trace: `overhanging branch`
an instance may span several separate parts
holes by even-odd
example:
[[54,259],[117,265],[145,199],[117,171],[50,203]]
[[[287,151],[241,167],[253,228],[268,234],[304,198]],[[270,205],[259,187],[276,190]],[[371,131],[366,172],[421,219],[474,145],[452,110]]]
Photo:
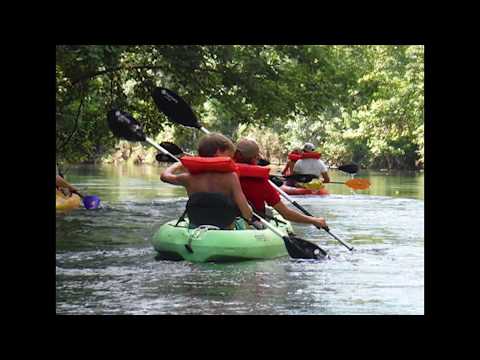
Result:
[[159,69],[163,68],[160,66],[144,65],[142,66],[135,66],[119,67],[111,68],[84,75],[72,81],[72,85],[75,85],[79,83],[93,78],[97,76],[106,74],[122,70],[148,69]]
[[61,152],[70,141],[73,136],[77,130],[78,126],[78,122],[81,112],[81,108],[82,108],[85,97],[85,95],[84,91],[82,91],[82,95],[79,107],[78,106],[77,115],[75,121],[74,128],[69,136],[58,148],[57,152]]

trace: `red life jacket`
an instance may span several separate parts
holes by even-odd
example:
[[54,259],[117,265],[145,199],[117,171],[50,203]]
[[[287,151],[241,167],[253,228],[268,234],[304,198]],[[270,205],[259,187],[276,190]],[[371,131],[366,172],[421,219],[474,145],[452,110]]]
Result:
[[304,152],[301,157],[301,159],[320,159],[321,155],[320,153],[316,152]]
[[238,171],[239,177],[245,177],[264,178],[268,179],[270,168],[256,165],[241,163],[236,163],[236,164]]
[[180,160],[184,167],[188,169],[191,174],[198,174],[208,172],[213,172],[224,173],[233,172],[237,171],[237,167],[234,161],[229,157],[211,157],[189,156],[182,156]]
[[293,153],[289,153],[288,155],[288,159],[294,162],[295,162],[300,159],[301,159],[302,154],[301,156],[301,154]]

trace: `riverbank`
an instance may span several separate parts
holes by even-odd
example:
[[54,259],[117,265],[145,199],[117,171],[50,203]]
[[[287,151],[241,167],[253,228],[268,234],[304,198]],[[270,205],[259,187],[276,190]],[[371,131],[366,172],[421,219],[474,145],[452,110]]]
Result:
[[[118,165],[122,164],[145,165],[157,165],[156,155],[159,154],[157,150],[150,146],[144,146],[140,143],[133,143],[121,140],[111,152],[99,157],[94,161],[86,161],[77,165],[104,164],[109,164]],[[423,171],[424,167],[422,162],[417,162],[415,166],[411,168],[399,167],[386,168],[382,166],[366,166],[360,163],[358,164],[361,169],[386,172],[391,171]],[[285,166],[288,160],[288,153],[275,156],[268,152],[262,150],[262,153],[271,155],[267,159],[272,165],[281,166]],[[323,155],[324,160],[330,169],[336,169],[340,166],[352,161],[345,161],[341,163],[335,163],[328,159],[328,156]],[[166,140],[160,134],[156,140],[159,143]],[[262,149],[267,146],[260,144]],[[167,164],[160,164],[161,167]],[[187,152],[192,151],[187,149]]]

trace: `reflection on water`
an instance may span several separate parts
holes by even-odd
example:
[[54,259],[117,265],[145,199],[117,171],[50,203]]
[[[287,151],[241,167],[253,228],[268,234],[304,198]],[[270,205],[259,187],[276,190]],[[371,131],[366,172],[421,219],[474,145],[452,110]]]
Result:
[[[360,173],[358,177],[368,177],[373,185],[370,190],[353,193],[343,185],[328,185],[332,195],[328,197],[297,197],[296,200],[314,214],[325,216],[333,233],[355,246],[354,253],[349,251],[325,233],[307,225],[294,225],[295,231],[301,236],[317,243],[329,251],[332,259],[328,261],[293,260],[287,257],[266,261],[252,261],[229,264],[194,264],[186,262],[156,261],[154,251],[150,243],[152,235],[161,224],[182,214],[187,199],[184,189],[160,182],[159,177],[161,169],[155,166],[92,166],[73,168],[67,175],[67,179],[82,189],[87,188],[87,193],[101,196],[103,208],[95,211],[79,209],[69,214],[56,216],[56,290],[57,313],[62,314],[424,314],[424,224],[423,175],[406,174]],[[342,181],[350,178],[332,171],[332,179]]]

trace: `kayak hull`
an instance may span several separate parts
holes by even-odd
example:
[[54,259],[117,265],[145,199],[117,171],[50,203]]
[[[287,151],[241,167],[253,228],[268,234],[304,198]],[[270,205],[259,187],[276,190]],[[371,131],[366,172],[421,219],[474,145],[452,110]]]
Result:
[[[172,220],[161,226],[153,237],[152,244],[158,254],[156,259],[169,260],[185,260],[193,262],[233,262],[251,260],[272,259],[288,255],[283,239],[278,236],[268,229],[262,230],[251,229],[243,230],[188,229],[188,220],[181,222],[175,227],[177,220]],[[282,235],[293,231],[290,223],[278,216],[286,224],[275,224],[275,220],[270,222]],[[190,245],[191,253],[185,245]]]
[[317,190],[314,190],[302,188],[293,187],[284,185],[282,185],[281,188],[283,191],[289,195],[317,195],[322,196],[329,195],[329,191],[324,188],[321,188]]
[[56,211],[65,212],[70,211],[74,209],[79,208],[81,203],[81,198],[76,194],[72,194],[72,196],[66,196],[61,193],[60,194],[57,190],[56,197]]

